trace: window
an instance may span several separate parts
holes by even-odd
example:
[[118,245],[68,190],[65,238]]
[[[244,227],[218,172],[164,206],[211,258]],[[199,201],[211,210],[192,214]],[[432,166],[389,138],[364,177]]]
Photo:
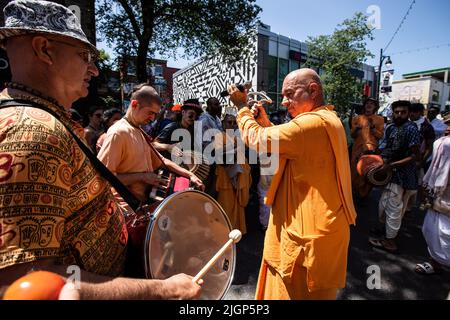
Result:
[[285,78],[289,72],[289,60],[279,58],[279,65],[278,84],[278,91],[281,91],[282,86]]
[[269,55],[272,56],[276,56],[274,57],[278,56],[277,51],[278,45],[276,41],[270,40],[269,41]]
[[290,72],[291,72],[300,68],[300,62],[298,61],[292,60],[291,58],[290,63]]
[[163,67],[160,65],[155,65],[151,66],[148,66],[147,69],[148,74],[151,74],[152,76],[159,77],[163,77]]
[[268,60],[268,92],[277,92],[277,58],[269,55]]
[[439,102],[440,100],[440,92],[436,90],[433,90],[432,97],[432,101],[435,102]]
[[280,43],[279,45],[278,56],[282,58],[288,59],[289,57],[289,46]]

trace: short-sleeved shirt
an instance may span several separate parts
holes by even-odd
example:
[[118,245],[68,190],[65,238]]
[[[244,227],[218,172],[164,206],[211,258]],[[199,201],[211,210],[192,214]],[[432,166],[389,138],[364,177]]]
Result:
[[[180,142],[183,143],[183,138],[177,139],[172,136],[175,130],[180,129],[185,131],[188,135],[190,139],[190,143],[188,143],[191,148],[183,148],[186,149],[194,150],[195,143],[194,138],[194,126],[190,126],[190,127],[186,129],[182,127],[180,122],[174,122],[167,125],[160,133],[157,137],[156,140],[161,143],[166,144],[175,144]],[[166,152],[162,152],[162,155],[170,160],[171,156],[170,153]]]
[[[394,124],[389,125],[386,129],[385,136],[385,147],[382,151],[381,155],[386,162],[390,163],[401,160],[407,157],[411,156],[411,147],[416,146],[420,146],[420,133],[417,126],[414,122],[409,121],[399,127]],[[393,176],[391,182],[400,185],[406,190],[416,190],[418,187],[418,183],[417,168],[415,162],[413,161],[404,166],[398,168],[393,172]]]
[[41,259],[54,258],[57,262],[67,265],[77,265],[87,271],[98,274],[113,276],[121,274],[123,270],[128,236],[121,207],[117,205],[108,182],[99,175],[66,128],[63,123],[67,124],[83,140],[83,127],[70,119],[70,114],[64,108],[37,97],[16,91],[3,91],[0,95],[1,100],[15,98],[40,104],[58,114],[58,119],[47,112],[34,107],[11,107],[0,109],[0,269],[18,264],[36,261]]
[[[158,156],[145,139],[142,130],[131,125],[126,119],[122,118],[109,128],[102,146],[98,155],[98,157],[105,165],[109,170],[117,174],[144,173],[152,172],[160,167],[162,163]],[[142,182],[126,185],[134,195],[143,201],[146,200],[146,192],[147,185]]]

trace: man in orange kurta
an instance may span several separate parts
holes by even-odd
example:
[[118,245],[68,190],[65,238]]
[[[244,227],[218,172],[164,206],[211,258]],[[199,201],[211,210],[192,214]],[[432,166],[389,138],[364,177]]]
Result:
[[[247,162],[241,163],[237,161],[239,163],[229,164],[217,164],[215,173],[216,175],[216,190],[218,193],[217,200],[224,210],[229,218],[233,228],[240,230],[242,234],[246,234],[247,230],[246,228],[245,209],[249,200],[249,192],[252,181],[251,178],[251,168]],[[222,122],[223,129],[226,131],[217,135],[214,141],[216,144],[216,151],[226,152],[231,149],[235,160],[245,160],[245,156],[237,144],[237,138],[234,134],[237,128],[235,115],[227,114]],[[237,155],[238,152],[242,154]]]
[[370,192],[373,186],[367,181],[366,177],[360,175],[356,170],[357,164],[362,155],[372,153],[378,148],[378,143],[384,134],[384,118],[376,114],[378,107],[378,101],[372,99],[368,99],[364,102],[363,111],[364,113],[353,118],[352,123],[351,135],[353,139],[353,143],[351,161],[351,170],[352,184],[356,195],[360,198],[365,198]]
[[266,148],[268,152],[278,152],[280,160],[278,169],[274,176],[266,198],[266,205],[273,205],[265,240],[263,258],[256,291],[256,299],[336,299],[337,289],[345,286],[349,232],[349,225],[355,223],[356,214],[353,204],[349,163],[344,129],[332,106],[324,105],[323,93],[320,79],[316,72],[310,69],[300,69],[289,74],[284,81],[282,93],[284,97],[282,104],[287,107],[293,118],[289,123],[277,126],[271,126],[263,109],[258,108],[257,121],[254,117],[257,111],[246,107],[246,92],[242,93],[234,85],[229,88],[231,99],[240,109],[237,119],[240,130],[245,143],[252,147]]

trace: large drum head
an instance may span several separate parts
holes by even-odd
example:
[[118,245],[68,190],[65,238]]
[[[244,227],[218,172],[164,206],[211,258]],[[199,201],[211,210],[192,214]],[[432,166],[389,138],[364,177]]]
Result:
[[[224,211],[216,201],[208,195],[198,191],[186,190],[172,195],[160,204],[154,213],[152,222],[147,233],[145,248],[145,265],[148,278],[159,279],[166,279],[176,274],[185,273],[194,277],[229,239],[229,234],[231,230],[231,225]],[[201,299],[209,300],[222,299],[231,285],[235,264],[235,246],[233,244],[203,278],[202,293]]]

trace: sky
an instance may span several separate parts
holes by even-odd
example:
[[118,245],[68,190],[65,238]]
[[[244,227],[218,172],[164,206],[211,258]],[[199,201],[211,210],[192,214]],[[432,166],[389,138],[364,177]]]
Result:
[[[339,23],[352,16],[358,11],[371,15],[366,10],[371,6],[378,6],[380,14],[380,29],[374,31],[375,40],[368,42],[368,48],[376,57],[372,59],[368,59],[367,63],[375,66],[379,64],[380,49],[385,48],[395,32],[411,4],[413,0],[280,0],[257,0],[256,2],[263,10],[260,14],[260,21],[271,26],[271,31],[301,41],[307,40],[308,36],[314,36],[331,34]],[[446,67],[450,67],[450,0],[417,0],[398,33],[384,55],[390,55],[393,63],[391,69],[395,70],[394,79],[401,79],[401,74]],[[182,68],[193,62],[192,60],[177,59],[169,58],[168,66]],[[418,49],[437,46],[438,45],[445,45],[438,48],[414,51]],[[100,44],[101,49],[104,44]]]
[[[413,0],[306,0],[257,0],[257,4],[264,9],[260,16],[262,22],[271,26],[271,31],[297,40],[304,41],[310,36],[331,34],[339,23],[352,16],[357,10],[366,13],[369,6],[374,5],[380,7],[380,30],[374,30],[375,40],[368,42],[368,49],[375,55],[375,59],[369,59],[367,63],[375,66],[379,64],[380,49],[385,48],[395,32],[411,4]],[[391,68],[395,70],[395,78],[400,79],[402,74],[431,69],[450,67],[450,0],[417,0],[400,30],[392,42],[385,54],[393,54],[391,57],[393,64]],[[434,49],[398,54],[394,54],[408,50],[422,48],[445,44],[446,46]]]

